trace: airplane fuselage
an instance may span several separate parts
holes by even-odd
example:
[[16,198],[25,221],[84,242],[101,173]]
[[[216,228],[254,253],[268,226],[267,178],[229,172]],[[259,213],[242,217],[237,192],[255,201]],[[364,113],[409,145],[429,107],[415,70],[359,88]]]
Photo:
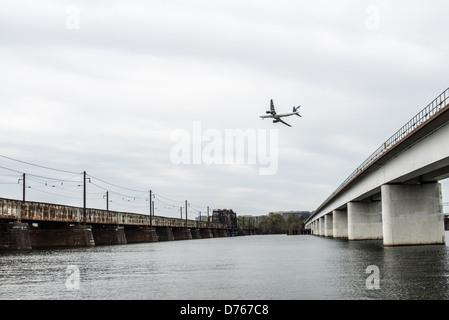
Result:
[[297,114],[299,114],[299,112],[291,112],[287,113],[281,113],[273,115],[271,113],[267,113],[260,115],[260,118],[264,119],[267,118],[275,118],[273,119],[279,118],[291,116]]
[[274,119],[273,122],[276,123],[280,122],[290,127],[292,126],[287,123],[285,122],[280,118],[295,115],[301,117],[301,116],[298,111],[301,106],[295,107],[293,107],[292,112],[284,113],[276,113],[273,101],[272,99],[270,102],[270,110],[266,111],[267,112],[259,116],[263,119],[267,118],[271,118]]

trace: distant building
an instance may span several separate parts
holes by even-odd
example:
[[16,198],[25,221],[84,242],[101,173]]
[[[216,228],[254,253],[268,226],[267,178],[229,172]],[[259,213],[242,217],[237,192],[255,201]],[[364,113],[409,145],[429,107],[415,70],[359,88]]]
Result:
[[233,229],[237,229],[238,227],[237,216],[235,212],[231,209],[214,209],[213,211],[212,218],[212,222],[216,223],[220,223],[225,225],[229,228]]
[[274,214],[281,214],[284,218],[286,220],[291,216],[295,216],[303,219],[307,219],[311,216],[312,212],[310,211],[277,211],[275,212],[270,212],[269,215],[270,216]]

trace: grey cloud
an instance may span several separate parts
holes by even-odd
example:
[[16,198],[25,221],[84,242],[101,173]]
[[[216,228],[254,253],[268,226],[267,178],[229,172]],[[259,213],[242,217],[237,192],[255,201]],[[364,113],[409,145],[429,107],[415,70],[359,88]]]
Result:
[[[193,1],[189,3],[158,1],[79,2],[80,30],[66,29],[68,2],[36,1],[5,5],[0,11],[1,97],[0,140],[6,153],[58,167],[89,171],[114,182],[139,189],[149,187],[172,198],[210,205],[235,207],[236,212],[260,214],[275,208],[312,210],[359,164],[377,147],[445,88],[449,64],[446,59],[449,48],[445,40],[447,3],[435,0],[431,6],[422,1],[373,2],[320,0],[309,3],[290,1],[231,2],[225,1]],[[258,176],[256,167],[248,165],[241,167],[204,165],[174,166],[169,159],[171,146],[170,133],[177,129],[192,130],[192,121],[201,120],[204,129],[279,129],[279,170],[275,176]],[[280,127],[258,118],[273,97],[280,111],[302,103],[304,118],[291,120],[294,128]],[[366,25],[368,5],[377,6],[380,15],[378,29],[369,30]]]

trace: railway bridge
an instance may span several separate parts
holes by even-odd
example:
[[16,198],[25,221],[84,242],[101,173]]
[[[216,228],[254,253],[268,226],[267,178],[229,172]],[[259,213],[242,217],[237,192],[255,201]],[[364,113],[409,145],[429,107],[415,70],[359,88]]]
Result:
[[0,198],[0,249],[29,249],[43,247],[59,247],[86,246],[148,242],[223,237],[230,236],[230,231],[228,226],[220,223],[182,219],[113,211],[25,201]]
[[350,240],[382,239],[385,246],[431,244],[445,244],[445,239],[442,194],[440,181],[449,177],[449,89],[448,88],[394,134],[376,150],[320,205],[306,222],[306,226],[316,235],[337,238],[346,238]]

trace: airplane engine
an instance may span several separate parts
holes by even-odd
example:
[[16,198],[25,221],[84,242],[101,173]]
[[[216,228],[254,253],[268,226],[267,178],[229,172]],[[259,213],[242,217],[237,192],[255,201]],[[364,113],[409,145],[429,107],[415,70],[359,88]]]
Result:
[[270,111],[266,111],[266,114],[270,114],[272,112]]
[[273,120],[273,123],[277,123],[281,120]]

